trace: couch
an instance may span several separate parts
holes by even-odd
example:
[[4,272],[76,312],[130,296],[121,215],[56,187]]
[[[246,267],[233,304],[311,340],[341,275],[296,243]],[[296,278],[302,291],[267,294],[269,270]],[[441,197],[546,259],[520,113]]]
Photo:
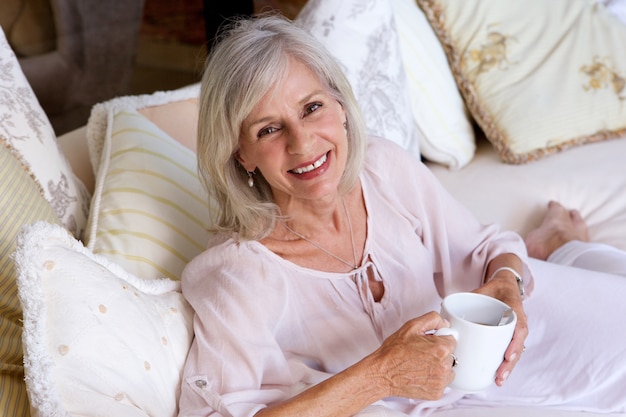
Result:
[[[0,329],[0,415],[66,415],[175,416],[182,367],[192,338],[191,313],[180,292],[179,275],[188,261],[203,249],[214,209],[197,177],[194,150],[199,85],[141,96],[123,96],[94,105],[87,125],[57,138],[7,42],[0,37],[0,114],[1,230]],[[319,1],[310,1],[296,20],[328,46],[344,67],[361,102],[372,133],[392,139],[423,159],[448,190],[486,223],[496,222],[523,235],[538,223],[550,198],[579,209],[590,227],[591,238],[626,250],[626,201],[626,168],[619,158],[626,150],[626,113],[619,82],[626,72],[626,57],[620,53],[606,59],[624,43],[626,27],[601,4],[590,0],[520,1],[502,3],[497,0],[466,0],[461,11],[452,0],[419,0],[419,9],[412,1]],[[606,414],[535,407],[508,406],[489,408],[477,406],[470,408],[449,407],[431,412],[437,417],[496,416],[598,416]],[[581,53],[587,47],[594,53],[586,64],[573,63],[577,81],[568,85],[562,65],[573,60],[570,48],[561,55],[569,57],[533,80],[539,68],[569,46]],[[531,267],[592,282],[597,273],[532,261]],[[531,57],[531,73],[522,77],[516,46],[524,46]],[[568,108],[554,120],[547,109]],[[491,71],[487,81],[477,82],[481,74]],[[465,32],[486,37],[463,39]],[[565,102],[550,101],[561,95],[568,97]],[[561,33],[560,22],[568,23]]]
[[87,120],[92,106],[98,102],[128,93],[144,4],[143,0],[124,1],[26,0],[3,0],[0,6],[0,22],[12,47],[19,56],[20,65],[58,135],[82,126]]

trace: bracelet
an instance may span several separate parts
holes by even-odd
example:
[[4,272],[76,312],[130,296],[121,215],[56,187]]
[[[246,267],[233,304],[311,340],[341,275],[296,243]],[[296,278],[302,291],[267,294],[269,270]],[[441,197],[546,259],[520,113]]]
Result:
[[497,274],[502,271],[508,271],[512,273],[515,277],[519,290],[520,295],[523,300],[525,296],[524,282],[523,279],[519,273],[515,270],[513,268],[507,267],[501,267],[495,270],[491,276],[487,281],[488,282],[492,280],[496,275]]

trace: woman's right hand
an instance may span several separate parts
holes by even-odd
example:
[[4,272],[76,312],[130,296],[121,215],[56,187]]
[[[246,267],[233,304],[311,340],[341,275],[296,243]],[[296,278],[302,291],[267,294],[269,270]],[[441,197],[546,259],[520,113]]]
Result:
[[409,321],[397,331],[386,339],[378,349],[350,367],[321,382],[281,403],[273,404],[258,411],[257,417],[307,416],[325,417],[352,416],[369,405],[385,397],[395,396],[426,400],[435,400],[441,398],[446,387],[454,378],[452,367],[453,359],[451,354],[456,346],[456,340],[451,336],[435,336],[431,332],[450,325],[438,313],[432,312]]
[[449,323],[436,312],[431,312],[407,322],[397,331],[386,339],[380,347],[366,359],[372,360],[372,372],[377,373],[377,377],[387,384],[388,396],[395,396],[427,400],[436,400],[442,397],[445,388],[452,382],[454,375],[452,368],[453,360],[452,352],[456,346],[456,340],[451,336],[432,336],[432,331],[444,327],[449,327]]

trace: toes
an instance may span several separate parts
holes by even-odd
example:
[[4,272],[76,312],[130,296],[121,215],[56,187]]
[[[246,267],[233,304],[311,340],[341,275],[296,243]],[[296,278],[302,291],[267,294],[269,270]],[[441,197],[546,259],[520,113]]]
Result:
[[551,210],[565,210],[564,206],[558,202],[554,200],[550,200],[548,204],[548,209]]
[[569,214],[572,221],[576,223],[580,223],[583,222],[582,217],[580,214],[581,213],[577,210],[573,209],[569,211]]
[[559,217],[567,213],[567,209],[562,205],[559,203],[555,201],[550,201],[548,205],[548,215],[551,215],[550,214],[554,217]]
[[583,241],[588,241],[589,239],[587,226],[580,213],[578,210],[571,210],[569,211],[571,221],[574,226],[575,239]]

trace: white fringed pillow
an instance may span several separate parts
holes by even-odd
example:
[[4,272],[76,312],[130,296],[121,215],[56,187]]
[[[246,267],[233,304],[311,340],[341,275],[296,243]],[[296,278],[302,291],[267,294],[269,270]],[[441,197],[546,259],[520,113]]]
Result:
[[626,132],[626,27],[599,2],[594,0],[434,0],[417,0],[444,46],[453,72],[472,115],[504,161],[517,164],[528,162],[571,147],[617,137]]
[[192,311],[181,295],[179,282],[169,280],[144,280],[126,272],[120,266],[92,253],[60,226],[40,222],[24,228],[19,237],[15,258],[19,273],[18,280],[19,295],[24,311],[24,356],[26,381],[30,402],[37,416],[129,416],[176,417],[181,374],[192,339]]

